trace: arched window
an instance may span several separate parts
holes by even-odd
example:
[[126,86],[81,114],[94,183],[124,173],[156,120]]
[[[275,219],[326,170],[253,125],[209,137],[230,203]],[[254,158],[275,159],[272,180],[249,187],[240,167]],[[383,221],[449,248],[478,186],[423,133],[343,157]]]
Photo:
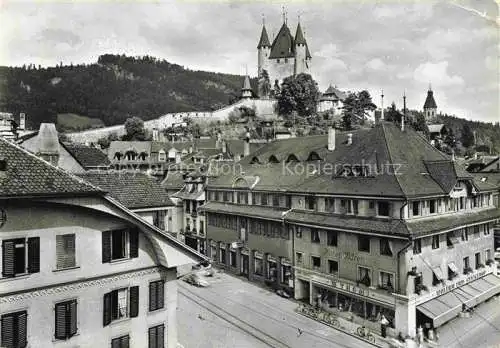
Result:
[[320,161],[321,159],[319,155],[315,152],[314,151],[310,153],[307,159],[307,161]]
[[125,158],[126,156],[127,160],[135,160],[137,156],[137,153],[135,151],[131,150],[130,150],[125,153]]
[[269,158],[269,163],[279,163],[279,161],[276,157],[275,155],[271,155]]
[[121,152],[116,152],[114,155],[114,159],[120,160],[123,156]]
[[145,161],[148,156],[149,155],[145,152],[141,152],[139,155],[139,158],[144,161]]
[[290,154],[286,160],[286,163],[293,162],[299,162],[298,158],[293,154]]

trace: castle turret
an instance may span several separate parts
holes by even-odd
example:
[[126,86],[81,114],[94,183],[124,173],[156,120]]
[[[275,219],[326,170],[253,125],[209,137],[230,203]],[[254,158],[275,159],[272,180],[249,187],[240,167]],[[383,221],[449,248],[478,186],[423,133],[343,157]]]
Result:
[[433,92],[431,88],[431,86],[429,86],[429,88],[425,102],[423,108],[425,120],[428,122],[433,120],[436,116],[437,110],[437,105],[433,96]]
[[271,46],[265,25],[263,22],[261,36],[257,47],[258,51],[258,76],[260,77],[262,73],[262,70],[267,70],[267,63],[270,52]]
[[301,26],[299,21],[297,28],[295,38],[295,59],[294,74],[296,75],[302,73],[307,72],[307,66],[306,62],[307,56],[307,44],[302,31]]
[[252,90],[249,77],[247,74],[245,77],[244,84],[243,84],[241,97],[244,98],[251,98],[252,96]]

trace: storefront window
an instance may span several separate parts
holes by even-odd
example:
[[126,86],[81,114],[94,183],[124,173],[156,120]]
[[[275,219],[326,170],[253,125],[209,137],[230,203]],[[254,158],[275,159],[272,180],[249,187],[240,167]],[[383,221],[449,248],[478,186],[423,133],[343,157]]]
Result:
[[226,250],[222,248],[220,248],[220,260],[219,258],[220,263],[225,264],[226,262]]
[[230,252],[230,265],[231,267],[235,267],[237,266],[236,263],[237,263],[236,260],[236,251],[232,250]]
[[282,265],[281,268],[281,283],[286,284],[288,285],[292,277],[292,267],[289,265]]
[[267,278],[274,281],[276,279],[277,271],[277,263],[273,260],[268,260],[268,271]]
[[257,275],[262,276],[264,275],[263,268],[263,261],[261,258],[257,258],[257,256],[254,260],[254,273]]

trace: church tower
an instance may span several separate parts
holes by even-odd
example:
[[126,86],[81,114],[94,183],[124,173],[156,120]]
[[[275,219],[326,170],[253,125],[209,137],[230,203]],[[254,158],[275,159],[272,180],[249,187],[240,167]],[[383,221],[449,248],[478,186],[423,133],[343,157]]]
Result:
[[260,77],[262,73],[263,70],[267,70],[267,63],[270,52],[271,47],[265,24],[263,19],[263,25],[262,27],[261,36],[257,47],[258,51],[258,76]]
[[437,111],[437,105],[434,98],[433,93],[433,92],[430,85],[428,90],[426,99],[423,107],[424,115],[425,119],[427,123],[431,122],[435,119]]

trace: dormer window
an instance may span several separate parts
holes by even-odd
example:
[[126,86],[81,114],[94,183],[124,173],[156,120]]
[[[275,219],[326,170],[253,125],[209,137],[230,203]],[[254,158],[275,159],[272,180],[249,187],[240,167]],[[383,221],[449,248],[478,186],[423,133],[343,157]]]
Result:
[[5,172],[7,169],[7,161],[4,159],[0,159],[0,172]]
[[253,157],[250,162],[250,164],[260,164],[260,162],[258,158],[257,157]]
[[370,171],[368,166],[359,166],[361,165],[352,166],[344,165],[340,174],[340,176],[347,177],[366,177],[370,175]]
[[275,157],[277,156],[271,155],[269,158],[269,163],[279,163],[279,160]]
[[293,154],[290,154],[286,160],[287,163],[292,162],[299,162],[298,158]]
[[320,161],[321,159],[317,153],[315,152],[311,152],[308,157],[307,160],[308,161]]

